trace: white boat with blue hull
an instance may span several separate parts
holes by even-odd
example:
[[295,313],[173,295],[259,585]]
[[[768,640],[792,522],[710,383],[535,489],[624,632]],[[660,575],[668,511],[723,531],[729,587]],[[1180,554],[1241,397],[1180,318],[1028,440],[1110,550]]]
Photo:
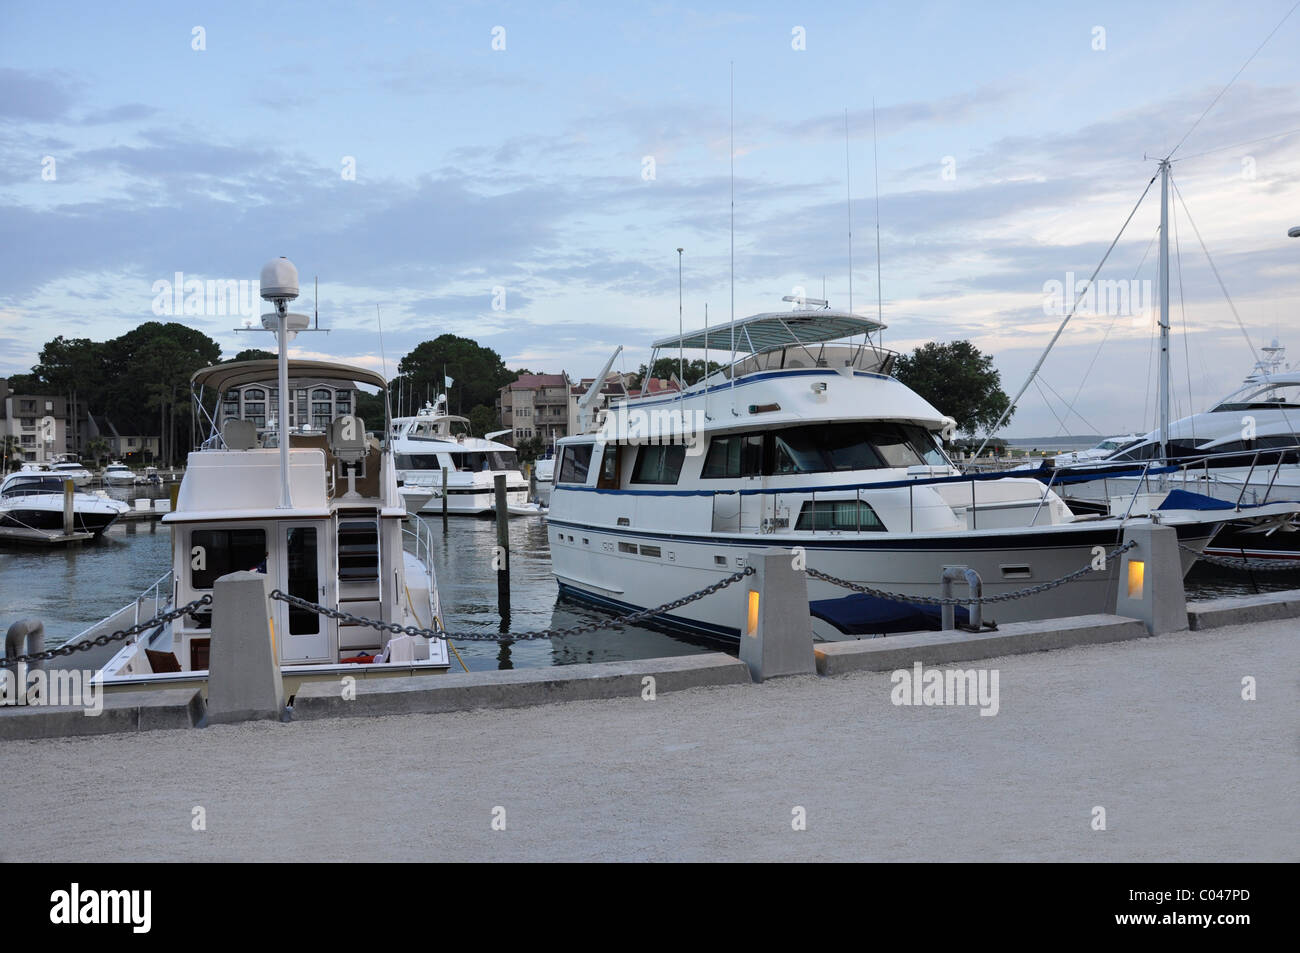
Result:
[[[953,422],[889,374],[895,355],[871,340],[883,326],[862,316],[828,310],[762,314],[654,343],[656,351],[734,349],[730,366],[674,396],[630,400],[585,423],[587,432],[560,440],[549,522],[553,570],[563,594],[621,610],[662,605],[713,583],[743,567],[749,550],[802,547],[808,568],[891,592],[937,597],[943,566],[966,565],[981,574],[985,596],[1024,590],[1070,574],[1120,545],[1126,524],[1156,521],[1177,527],[1184,573],[1218,529],[1223,518],[1187,507],[1134,518],[1076,516],[1057,494],[1030,476],[965,477],[948,460],[939,437]],[[1075,581],[1003,604],[987,614],[1006,622],[1113,610],[1116,566],[1112,563]],[[888,618],[862,618],[863,597],[844,604],[845,590],[809,577],[810,598],[824,616],[843,606],[842,618],[814,618],[816,635],[831,640],[897,629]],[[743,587],[732,586],[662,617],[662,623],[701,634],[736,638],[742,616]]]

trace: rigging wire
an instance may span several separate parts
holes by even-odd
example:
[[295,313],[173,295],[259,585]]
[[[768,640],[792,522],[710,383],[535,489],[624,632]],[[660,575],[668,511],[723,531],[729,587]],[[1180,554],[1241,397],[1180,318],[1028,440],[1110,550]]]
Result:
[[1051,340],[1031,372],[1029,378],[988,433],[975,454],[976,458],[983,452],[992,436],[1005,421],[1038,373],[1051,350],[1074,315],[1087,292],[1106,262],[1159,175],[1154,173],[1083,288],[1077,295],[1073,306],[1061,323]]
[[[1095,426],[1078,412],[1067,406],[1067,419],[1069,413],[1073,413],[1077,417],[1087,426],[1096,432],[1101,433]],[[1046,378],[1041,378],[1051,392],[1064,404],[1066,403],[1064,398],[1055,390]]]
[[1219,285],[1254,358],[1258,362],[1259,356],[1230,295],[1204,242],[1181,192],[1171,174],[1170,181],[1176,195],[1181,203]]
[[1191,437],[1194,445],[1196,441],[1195,424],[1195,418],[1190,370],[1190,359],[1183,279],[1181,264],[1181,249],[1178,237],[1177,216],[1175,207],[1173,217],[1173,232],[1175,256],[1178,274],[1178,284],[1180,308],[1185,356],[1185,369],[1187,381],[1188,407],[1188,412],[1187,416],[1191,425]]
[[1297,0],[1241,67],[1206,108],[1166,157],[1167,161],[1173,156],[1202,121],[1255,58],[1258,54],[1300,5],[1300,0]]
[[1244,146],[1286,137],[1300,132],[1300,127],[1287,131],[1209,150],[1184,157],[1176,161],[1184,162],[1210,155],[1239,148]]
[[[1116,314],[1112,319],[1083,376],[1069,405],[1069,410],[1073,411],[1089,376],[1104,346],[1120,315]],[[1131,280],[1136,279],[1142,268],[1159,233],[1158,227],[1147,245],[1142,257],[1134,271]]]

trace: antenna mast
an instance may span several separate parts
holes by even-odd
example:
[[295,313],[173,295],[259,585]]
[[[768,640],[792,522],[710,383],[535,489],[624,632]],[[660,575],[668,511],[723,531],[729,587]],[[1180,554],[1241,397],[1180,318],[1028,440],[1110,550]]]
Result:
[[732,363],[730,388],[732,399],[732,416],[738,416],[735,407],[734,393],[735,375],[735,320],[734,297],[734,212],[735,208],[734,197],[734,61],[730,63],[730,144],[729,149],[730,171],[730,315]]
[[876,239],[878,310],[878,323],[882,326],[878,331],[878,341],[883,343],[883,294],[881,280],[881,253],[880,230],[879,197],[877,140],[876,121],[876,104],[873,96],[873,170],[875,182],[875,205],[876,219],[875,223]]
[[852,221],[851,198],[850,169],[850,155],[848,125],[848,111],[847,106],[844,111],[844,119],[846,162],[846,203],[848,226],[848,291],[849,313],[853,312],[852,257]]

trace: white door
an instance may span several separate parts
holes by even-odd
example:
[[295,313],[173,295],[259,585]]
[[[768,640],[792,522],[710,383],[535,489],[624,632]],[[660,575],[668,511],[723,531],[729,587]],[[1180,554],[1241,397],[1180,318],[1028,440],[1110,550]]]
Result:
[[[329,605],[329,579],[325,540],[325,523],[281,525],[279,529],[279,576],[287,593],[320,605]],[[277,601],[276,627],[282,662],[333,662],[330,649],[333,620],[314,612]]]

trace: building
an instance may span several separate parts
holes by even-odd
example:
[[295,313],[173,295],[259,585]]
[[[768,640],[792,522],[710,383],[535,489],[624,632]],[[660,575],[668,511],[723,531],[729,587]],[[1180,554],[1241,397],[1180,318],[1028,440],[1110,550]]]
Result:
[[0,379],[0,438],[7,448],[12,446],[12,451],[7,453],[5,464],[10,470],[24,463],[46,464],[56,461],[68,452],[67,400],[63,397],[17,394],[10,391],[7,379]]
[[[611,371],[606,377],[591,408],[593,416],[601,410],[607,408],[613,403],[626,400],[629,396],[628,380],[633,376]],[[579,403],[595,382],[596,378],[583,378],[579,383],[570,387],[569,425],[569,433],[580,433]]]
[[517,446],[524,440],[539,438],[548,446],[569,433],[570,413],[569,409],[571,384],[566,373],[554,374],[523,374],[515,381],[500,388],[497,402],[502,426],[511,430],[510,444]]
[[[291,430],[327,431],[332,420],[339,416],[354,413],[356,408],[356,387],[337,381],[295,380],[290,403],[289,425]],[[276,420],[278,409],[278,387],[267,384],[252,384],[232,389],[225,394],[220,410],[219,428],[228,418],[250,420],[259,430],[268,428],[268,423]]]
[[83,448],[89,448],[92,441],[103,440],[108,447],[107,454],[110,460],[116,460],[129,464],[152,464],[159,458],[161,441],[159,436],[136,433],[123,434],[111,419],[103,415],[87,414],[85,420],[81,422]]

